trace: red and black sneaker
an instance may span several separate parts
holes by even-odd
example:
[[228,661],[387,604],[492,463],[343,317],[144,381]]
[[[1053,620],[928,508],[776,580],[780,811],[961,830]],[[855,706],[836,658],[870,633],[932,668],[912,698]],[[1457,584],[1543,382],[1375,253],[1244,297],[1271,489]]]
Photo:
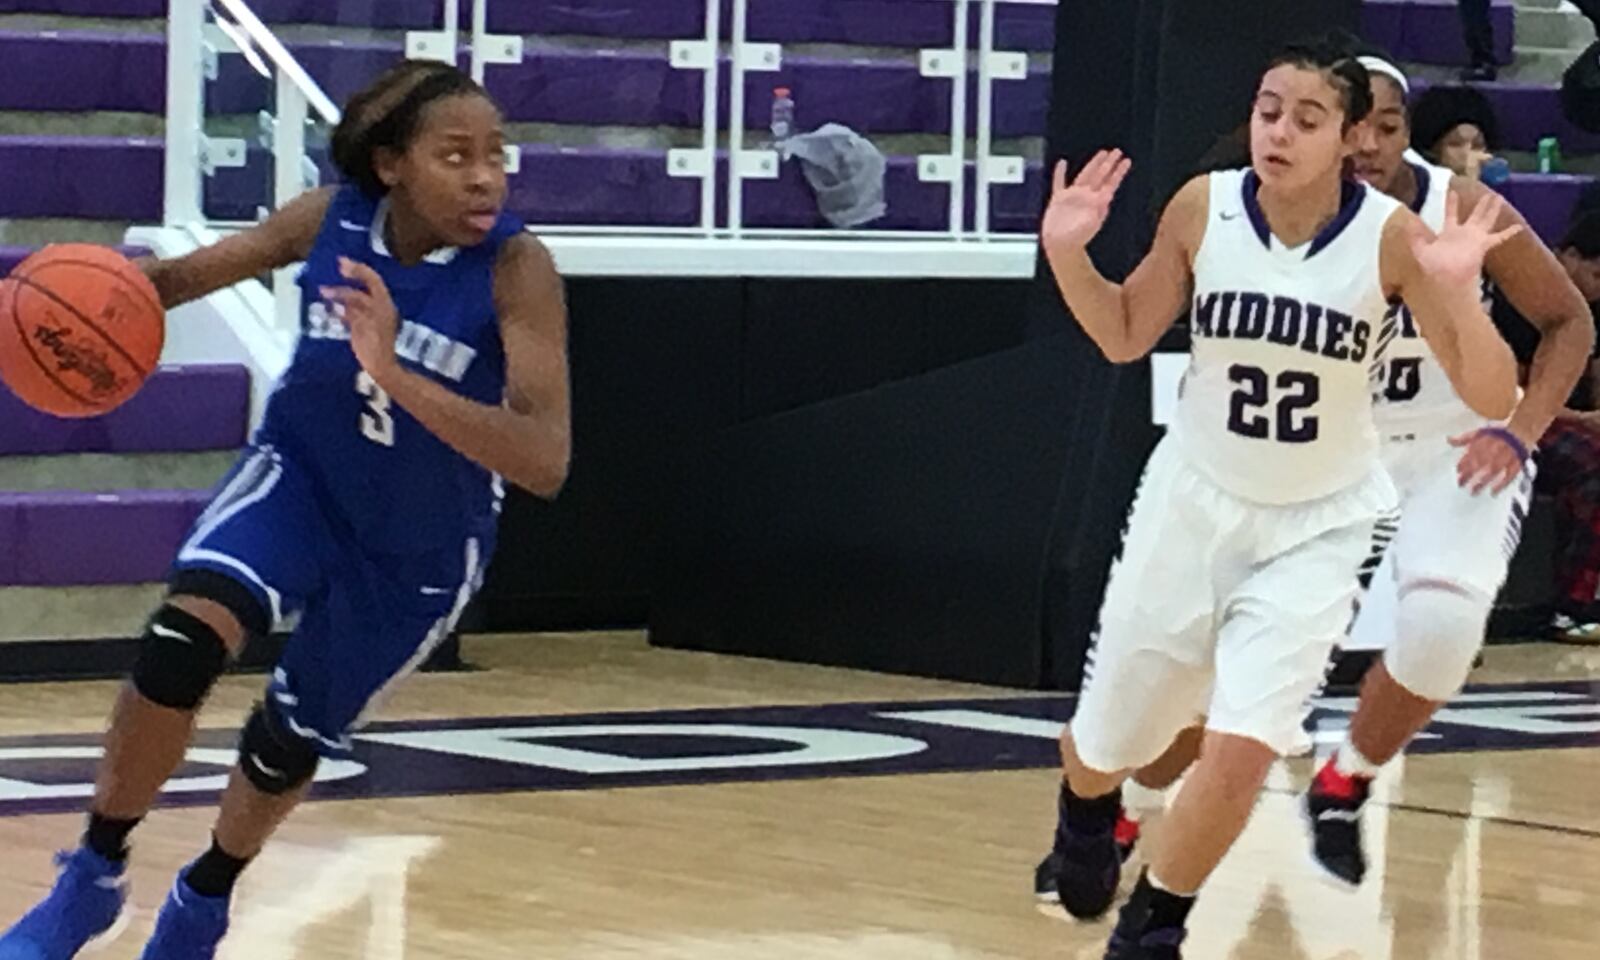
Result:
[[1361,835],[1361,811],[1370,794],[1371,778],[1343,775],[1336,769],[1335,758],[1330,758],[1315,777],[1305,796],[1305,811],[1313,836],[1313,856],[1317,863],[1335,879],[1356,887],[1362,882],[1367,866]]

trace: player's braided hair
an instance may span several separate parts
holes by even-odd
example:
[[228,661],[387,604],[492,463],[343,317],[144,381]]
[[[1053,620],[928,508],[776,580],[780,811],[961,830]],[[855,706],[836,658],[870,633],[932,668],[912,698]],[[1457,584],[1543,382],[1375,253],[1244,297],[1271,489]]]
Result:
[[1345,130],[1365,119],[1373,107],[1373,98],[1370,73],[1351,50],[1351,45],[1340,34],[1310,42],[1293,44],[1284,48],[1268,65],[1268,70],[1287,65],[1323,72],[1333,86],[1339,91],[1345,115],[1344,125]]
[[424,110],[431,102],[452,96],[471,95],[489,96],[481,86],[454,66],[436,61],[405,61],[387,70],[350,99],[331,138],[331,153],[333,162],[347,182],[353,183],[370,196],[382,196],[388,189],[379,176],[374,163],[374,154],[381,147],[403,152],[415,136]]

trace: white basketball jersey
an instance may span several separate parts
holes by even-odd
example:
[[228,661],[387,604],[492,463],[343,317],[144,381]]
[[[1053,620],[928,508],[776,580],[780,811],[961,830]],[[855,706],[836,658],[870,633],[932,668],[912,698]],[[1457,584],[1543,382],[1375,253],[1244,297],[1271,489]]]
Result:
[[[1468,429],[1484,422],[1457,394],[1447,375],[1423,337],[1411,313],[1403,305],[1395,304],[1389,310],[1396,327],[1396,337],[1386,349],[1375,417],[1382,435],[1434,435]],[[1413,163],[1419,189],[1413,209],[1435,234],[1443,228],[1452,172],[1444,167]],[[1486,314],[1492,306],[1491,288],[1486,278],[1480,284]]]
[[1195,297],[1191,314],[1192,348],[1172,430],[1187,459],[1223,488],[1255,502],[1278,504],[1303,502],[1331,494],[1363,480],[1378,467],[1378,439],[1373,420],[1373,379],[1380,366],[1387,304],[1380,275],[1380,248],[1384,225],[1401,204],[1361,184],[1346,183],[1339,213],[1311,242],[1289,249],[1272,235],[1255,195],[1260,182],[1250,170],[1211,173],[1208,224],[1194,264]]

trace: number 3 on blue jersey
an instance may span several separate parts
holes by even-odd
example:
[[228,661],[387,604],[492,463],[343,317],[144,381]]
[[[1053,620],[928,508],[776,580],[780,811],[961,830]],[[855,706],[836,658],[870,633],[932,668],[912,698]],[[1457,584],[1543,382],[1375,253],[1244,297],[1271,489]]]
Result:
[[392,447],[395,441],[393,416],[390,412],[391,398],[370,376],[366,371],[361,370],[356,381],[356,390],[367,402],[360,418],[360,430],[368,440],[383,446]]

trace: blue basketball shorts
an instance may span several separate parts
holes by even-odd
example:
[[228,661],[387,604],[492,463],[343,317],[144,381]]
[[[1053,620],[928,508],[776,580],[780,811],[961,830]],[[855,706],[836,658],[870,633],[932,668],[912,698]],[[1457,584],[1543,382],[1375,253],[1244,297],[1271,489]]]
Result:
[[349,749],[349,736],[398,682],[416,669],[451,632],[481,582],[493,545],[493,533],[462,537],[457,546],[402,556],[379,555],[366,550],[334,515],[309,472],[280,450],[261,445],[246,450],[182,545],[173,572],[203,570],[233,578],[255,597],[275,630],[299,616],[269,685],[268,699],[291,730],[313,742],[324,755],[337,756]]

